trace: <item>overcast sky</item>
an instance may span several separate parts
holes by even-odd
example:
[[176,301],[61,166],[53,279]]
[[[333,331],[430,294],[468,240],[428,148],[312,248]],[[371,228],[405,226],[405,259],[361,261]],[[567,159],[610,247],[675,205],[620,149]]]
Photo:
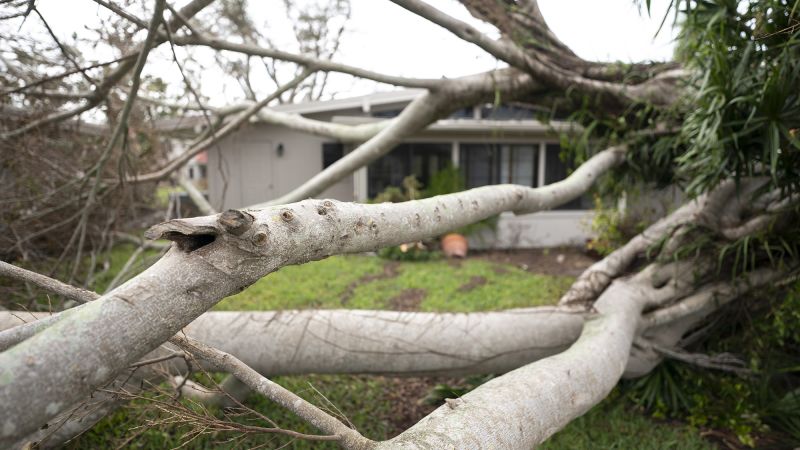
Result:
[[[352,0],[352,17],[336,60],[390,74],[421,77],[452,77],[486,71],[503,65],[480,49],[459,39],[448,32],[385,0]],[[656,37],[656,31],[664,13],[667,1],[653,0],[653,17],[639,11],[632,0],[540,0],[541,9],[552,30],[581,57],[601,61],[619,61],[666,60],[672,56],[674,31],[668,26]],[[95,23],[104,11],[89,0],[38,0],[37,6],[58,34],[68,41],[72,32],[80,32],[83,26]],[[291,30],[283,15],[282,0],[262,0],[249,2],[255,24],[263,27],[279,46],[291,47]],[[198,74],[203,93],[211,97],[216,104],[242,96],[238,86],[225,82],[222,74],[213,69]],[[392,87],[366,81],[357,81],[347,76],[338,75],[332,78],[331,87],[337,98],[363,94],[379,90],[388,90]],[[453,0],[428,0],[432,5],[491,34],[496,32],[489,26],[472,18],[460,4]],[[164,45],[157,55],[164,59],[164,63],[152,64],[146,70],[178,84],[180,74],[169,63],[168,49]],[[266,80],[264,93],[273,88]],[[25,24],[31,31],[36,24]],[[103,59],[105,55],[97,55],[94,59]],[[203,61],[202,52],[196,56]]]

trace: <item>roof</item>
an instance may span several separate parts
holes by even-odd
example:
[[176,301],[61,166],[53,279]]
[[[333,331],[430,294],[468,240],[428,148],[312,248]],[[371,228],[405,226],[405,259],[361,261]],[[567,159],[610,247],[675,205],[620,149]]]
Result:
[[379,92],[367,95],[346,98],[321,101],[304,102],[295,104],[289,104],[277,105],[271,109],[281,112],[301,114],[307,114],[327,112],[356,108],[360,108],[366,112],[370,110],[372,106],[381,106],[396,103],[407,103],[424,94],[427,91],[423,89],[405,89],[385,92]]
[[[527,119],[515,120],[467,119],[442,119],[428,126],[422,134],[453,134],[466,135],[475,134],[486,135],[494,133],[502,133],[506,136],[527,137],[539,137],[543,135],[563,132],[570,133],[580,132],[583,127],[573,122],[554,120],[546,123],[536,120]],[[385,119],[370,117],[340,116],[334,116],[331,122],[347,125],[356,125],[381,121]]]
[[[281,104],[269,107],[274,111],[302,115],[350,110],[358,108],[362,111],[367,112],[371,110],[373,106],[382,106],[396,104],[406,104],[427,91],[423,89],[403,89],[340,99],[313,101],[290,104]],[[155,128],[161,131],[172,131],[189,130],[206,124],[205,116],[199,115],[167,118],[156,121]]]
[[[423,89],[404,89],[340,99],[277,105],[269,108],[275,111],[284,113],[305,115],[310,114],[331,113],[331,122],[349,125],[355,125],[385,120],[386,118],[374,117],[367,115],[352,115],[353,110],[357,109],[359,113],[367,113],[376,109],[380,110],[397,106],[404,106],[427,91]],[[460,118],[456,119],[442,119],[427,127],[423,133],[428,134],[481,134],[501,132],[508,136],[528,137],[561,132],[574,132],[580,129],[578,125],[570,122],[554,121],[547,123],[529,119],[483,119]],[[172,131],[189,130],[206,123],[204,116],[184,116],[160,120],[156,128],[163,131]]]

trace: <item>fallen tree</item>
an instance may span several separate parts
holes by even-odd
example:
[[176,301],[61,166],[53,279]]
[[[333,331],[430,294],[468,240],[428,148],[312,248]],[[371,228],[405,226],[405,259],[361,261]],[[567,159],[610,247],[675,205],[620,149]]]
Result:
[[[634,339],[643,339],[669,349],[705,315],[746,290],[793,276],[794,266],[782,271],[763,269],[734,282],[713,281],[714,265],[699,261],[651,265],[632,278],[612,282],[593,304],[577,311],[572,306],[459,316],[347,311],[209,314],[185,330],[192,335],[213,343],[265,373],[357,372],[402,374],[500,372],[538,359],[489,383],[446,407],[385,445],[463,446],[476,441],[491,446],[534,445],[602,399],[625,372]],[[3,391],[8,417],[37,422],[55,417],[63,407],[77,403],[150,352],[203,311],[224,296],[198,281],[233,290],[260,277],[262,271],[338,252],[362,251],[386,244],[410,241],[489,214],[499,208],[520,210],[536,192],[511,186],[482,188],[458,194],[400,204],[348,205],[330,201],[309,201],[285,207],[227,213],[204,218],[174,220],[152,228],[151,237],[169,237],[176,245],[159,263],[111,293],[59,315],[49,326],[1,354],[4,370],[16,388]],[[742,205],[731,183],[696,202],[692,222],[719,207],[732,214],[736,204]],[[537,418],[542,425],[509,434],[501,426],[510,417]],[[631,374],[645,373],[662,355],[640,352],[628,370]],[[125,319],[128,328],[120,334],[109,317],[135,315],[139,320]],[[184,276],[168,284],[189,263],[198,278]],[[15,440],[35,430],[18,421],[21,431],[11,435]],[[277,347],[256,347],[258,355],[252,355],[253,342],[263,339]],[[459,424],[469,424],[463,433],[443,434],[435,430],[452,430]],[[54,384],[56,379],[77,380],[43,392],[43,387]],[[31,371],[31,362],[61,369]],[[239,327],[217,326],[220,319],[243,323]],[[278,357],[285,348],[297,349],[288,360]],[[585,180],[580,170],[562,183]],[[462,337],[467,323],[469,337],[481,343],[480,348]],[[366,444],[359,437],[350,445],[356,449]],[[246,328],[253,323],[261,337]],[[700,281],[687,281],[687,271]],[[105,342],[99,349],[90,342]],[[75,336],[67,342],[59,336]],[[200,304],[190,309],[185,302]],[[575,338],[582,325],[581,338]]]
[[[84,215],[110,185],[164,179],[197,153],[254,117],[293,128],[363,143],[345,157],[282,198],[251,208],[161,223],[147,230],[147,238],[174,241],[167,254],[144,272],[101,296],[3,264],[2,273],[86,303],[31,323],[19,324],[19,313],[1,313],[0,394],[0,443],[20,446],[43,439],[40,427],[58,422],[66,440],[118,405],[120,397],[109,394],[109,408],[78,424],[72,417],[95,392],[129,391],[130,371],[170,360],[170,366],[136,376],[153,381],[181,373],[178,392],[187,386],[184,372],[196,360],[201,367],[228,372],[243,385],[293,411],[323,433],[296,438],[337,441],[346,448],[531,448],[601,401],[622,377],[646,374],[666,356],[688,358],[679,348],[682,339],[716,310],[752,289],[793,280],[797,271],[797,224],[796,162],[797,99],[770,104],[769,100],[797,83],[796,43],[779,40],[797,30],[779,26],[795,14],[776,2],[752,2],[744,12],[719,7],[738,31],[716,37],[705,11],[685,11],[684,51],[707,50],[726,62],[708,68],[686,55],[682,64],[637,64],[626,67],[585,61],[574,55],[547,27],[535,1],[507,2],[463,1],[469,12],[499,29],[502,38],[494,39],[420,1],[394,2],[508,63],[510,67],[463,78],[427,80],[392,76],[249,43],[231,42],[213,35],[193,17],[211,2],[192,2],[165,21],[158,6],[150,23],[105,2],[97,2],[149,34],[136,59],[126,59],[75,109],[62,111],[3,133],[6,142],[96,106],[97,100],[134,67],[134,87],[151,45],[166,42],[294,62],[305,68],[299,77],[262,99],[214,109],[192,104],[215,118],[184,152],[153,171],[108,179],[95,167],[88,196],[80,197]],[[248,313],[206,313],[214,304],[279,268],[340,254],[362,252],[434,236],[508,210],[520,215],[553,208],[579,197],[611,173],[646,177],[653,173],[686,186],[693,199],[588,269],[555,307],[470,314],[437,314],[366,311],[292,311]],[[504,184],[403,203],[371,205],[307,199],[389,151],[402,139],[454,111],[499,97],[557,108],[588,102],[592,109],[593,146],[580,146],[575,157],[586,159],[567,179],[538,189]],[[303,373],[458,374],[507,372],[460,398],[451,400],[399,436],[384,442],[373,442],[331,415],[271,382],[266,375]],[[263,109],[316,71],[336,71],[386,83],[428,89],[393,120],[367,127],[332,126]],[[761,86],[762,97],[723,96],[723,87],[735,91]],[[758,14],[769,14],[773,22],[744,26]],[[106,149],[115,149],[123,126],[117,126]],[[130,112],[138,93],[131,88],[123,110]],[[267,426],[242,432],[291,433]],[[590,156],[591,149],[603,142],[615,144]],[[725,108],[726,118],[717,120],[718,108]]]

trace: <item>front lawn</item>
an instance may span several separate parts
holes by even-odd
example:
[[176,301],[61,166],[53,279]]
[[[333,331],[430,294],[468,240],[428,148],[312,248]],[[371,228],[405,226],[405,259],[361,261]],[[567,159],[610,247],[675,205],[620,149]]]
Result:
[[241,293],[223,300],[215,309],[222,310],[256,310],[326,308],[390,309],[463,312],[502,309],[552,304],[571,283],[573,277],[532,274],[512,265],[473,259],[458,261],[441,260],[418,262],[397,262],[369,256],[352,255],[334,257],[298,266],[289,266],[265,277]]

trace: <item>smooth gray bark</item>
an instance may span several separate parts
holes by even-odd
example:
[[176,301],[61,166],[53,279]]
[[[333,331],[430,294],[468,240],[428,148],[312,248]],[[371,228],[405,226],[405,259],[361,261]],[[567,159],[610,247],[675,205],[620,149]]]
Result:
[[[577,342],[565,352],[522,367],[490,381],[460,398],[445,404],[399,436],[379,444],[377,448],[398,449],[426,449],[443,448],[466,449],[527,449],[541,443],[572,420],[584,413],[608,395],[623,374],[639,321],[642,308],[646,305],[646,291],[636,282],[615,282],[601,296],[595,305],[599,315],[587,322]],[[508,425],[512,417],[514,425]]]
[[[235,356],[264,376],[319,373],[378,374],[396,376],[428,375],[455,376],[480,373],[503,373],[564,350],[578,338],[586,316],[582,311],[551,307],[540,307],[480,313],[436,313],[354,310],[224,311],[212,311],[203,314],[183,329],[187,336]],[[37,313],[32,318],[24,313],[1,311],[0,316],[0,331],[18,326],[26,316],[31,320],[50,317],[43,313]],[[145,359],[157,356],[148,354]]]

